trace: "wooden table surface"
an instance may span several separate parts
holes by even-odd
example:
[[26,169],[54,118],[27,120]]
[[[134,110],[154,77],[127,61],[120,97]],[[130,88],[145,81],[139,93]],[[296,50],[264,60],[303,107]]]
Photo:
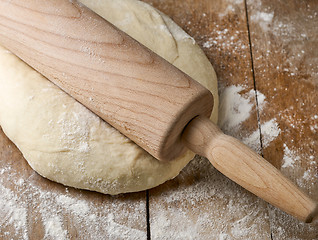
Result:
[[[249,117],[236,127],[226,125],[222,125],[224,131],[242,140],[256,133],[256,141],[249,144],[318,202],[318,23],[318,2],[314,0],[301,1],[239,0],[202,0],[198,1],[186,0],[145,0],[169,16],[196,39],[209,58],[217,73],[221,100],[234,89],[243,99],[247,99],[252,106]],[[303,224],[262,201],[227,179],[218,172],[204,159],[198,157],[187,166],[178,177],[156,188],[144,192],[111,196],[69,188],[42,178],[30,168],[15,145],[0,130],[0,239],[255,239],[273,239],[277,240],[290,239],[318,239],[318,221],[308,224]],[[273,137],[268,131],[268,124],[275,126],[277,134]]]

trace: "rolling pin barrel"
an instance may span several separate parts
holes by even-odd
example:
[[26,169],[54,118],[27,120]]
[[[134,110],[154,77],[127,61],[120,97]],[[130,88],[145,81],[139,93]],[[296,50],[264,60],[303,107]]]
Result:
[[231,179],[255,194],[303,221],[310,222],[317,214],[318,209],[317,204],[265,160],[237,140],[225,135],[209,120],[213,105],[213,98],[210,92],[191,78],[85,7],[75,1],[63,0],[48,1],[38,0],[0,0],[0,43],[76,99],[131,139],[159,160],[169,160],[179,155],[186,146],[195,152],[207,157],[216,168]]
[[213,96],[208,90],[182,72],[148,49],[84,6],[74,1],[57,0],[53,1],[31,0],[22,1],[18,0],[6,1],[0,0],[0,43],[18,56],[69,94],[139,145],[155,157],[161,160],[170,160],[179,155],[184,149],[180,136],[186,124],[193,118],[198,115],[210,116],[213,106]]

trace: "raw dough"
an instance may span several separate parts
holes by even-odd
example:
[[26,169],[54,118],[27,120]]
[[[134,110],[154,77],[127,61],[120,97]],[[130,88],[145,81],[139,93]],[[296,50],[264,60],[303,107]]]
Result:
[[[17,145],[32,168],[44,177],[68,186],[96,191],[108,194],[139,191],[154,187],[176,176],[181,170],[195,155],[189,151],[172,162],[159,162],[120,133],[73,99],[4,48],[0,47],[0,124],[7,136]],[[194,40],[181,29],[168,17],[149,5],[135,0],[103,0],[99,1],[89,0],[82,0],[83,3],[188,74],[211,90],[215,99],[215,104],[212,116],[213,121],[217,122],[217,107],[218,103],[216,75],[209,61]]]

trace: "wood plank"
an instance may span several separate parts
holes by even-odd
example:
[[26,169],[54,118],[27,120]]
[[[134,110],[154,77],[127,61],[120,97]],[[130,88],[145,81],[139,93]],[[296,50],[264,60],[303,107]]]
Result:
[[114,197],[93,192],[80,190],[63,186],[43,178],[31,169],[20,152],[15,146],[4,134],[0,128],[0,239],[6,240],[13,239],[121,239],[147,239],[146,204],[146,192],[122,195]]
[[[267,204],[238,186],[216,171],[205,158],[196,157],[182,172],[178,177],[150,191],[150,221],[151,239],[270,239],[270,228],[267,211]],[[211,61],[217,72],[221,97],[228,98],[233,90],[239,99],[245,99],[251,109],[250,115],[246,115],[247,119],[241,123],[234,123],[224,115],[221,123],[224,131],[243,140],[254,134],[257,140],[258,127],[250,53],[244,1],[211,1],[207,0],[195,1],[187,0],[183,1],[161,0],[163,1],[146,0],[171,17],[192,36],[197,40]],[[253,148],[260,149],[260,142],[253,142]]]
[[[265,157],[278,167],[284,166],[281,170],[318,200],[317,177],[317,116],[317,58],[317,4],[314,0],[306,2],[310,5],[294,2],[287,6],[282,2],[259,1],[248,1],[249,18],[253,48],[256,86],[259,91],[259,103],[261,110],[262,135]],[[0,132],[0,239],[6,239],[27,237],[35,239],[60,235],[73,239],[111,239],[146,238],[146,228],[145,193],[129,194],[113,197],[91,192],[68,188],[44,179],[31,170],[16,147]],[[182,239],[186,238],[205,239],[224,239],[228,238],[245,239],[270,239],[270,229],[274,239],[317,239],[317,223],[306,225],[300,223],[272,208],[270,212],[271,226],[266,204],[233,183],[216,171],[205,159],[198,157],[176,178],[150,192],[150,226],[152,239]],[[218,75],[221,97],[226,98],[228,93],[237,93],[252,106],[250,117],[237,126],[222,122],[223,130],[232,135],[247,141],[256,149],[260,149],[260,144],[251,142],[251,136],[257,136],[258,129],[252,72],[244,4],[243,0],[211,1],[205,0],[197,1],[147,0],[171,17],[198,41],[210,59]],[[276,123],[281,132],[276,139],[266,132],[266,123]],[[276,25],[276,32],[267,30]],[[261,105],[263,96],[267,103]],[[296,162],[289,161],[296,156]],[[273,12],[272,22],[267,22],[271,17]]]
[[[260,118],[261,124],[275,118],[281,131],[279,136],[263,150],[264,157],[270,161],[314,199],[318,200],[318,137],[317,133],[318,129],[318,93],[318,5],[318,1],[278,1],[262,0],[254,1],[248,0],[247,2],[255,72],[256,88],[265,95],[268,102],[267,106],[261,111]],[[311,224],[304,224],[271,207],[270,217],[273,239],[318,239],[318,221]],[[261,129],[264,137],[265,130]]]

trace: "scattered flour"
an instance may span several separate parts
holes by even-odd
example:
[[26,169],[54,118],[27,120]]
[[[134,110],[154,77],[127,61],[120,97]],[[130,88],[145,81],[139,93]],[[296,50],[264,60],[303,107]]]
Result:
[[[264,123],[260,125],[262,136],[262,144],[263,148],[267,148],[272,141],[276,139],[276,138],[280,133],[281,131],[277,124],[276,119],[271,119],[271,120]],[[260,132],[258,129],[255,131],[250,135],[249,136],[242,139],[242,142],[249,146],[254,150],[259,153],[261,153],[261,150],[259,142],[260,142]]]
[[[258,199],[254,199],[225,178],[211,167],[205,160],[198,159],[191,163],[178,178],[182,180],[193,179],[189,176],[199,179],[193,183],[186,182],[176,189],[166,190],[161,197],[167,204],[167,209],[162,212],[163,203],[151,207],[155,215],[151,219],[152,239],[162,239],[166,235],[176,237],[173,239],[185,239],[200,233],[204,235],[206,228],[215,228],[216,236],[208,236],[218,240],[239,239],[267,239],[260,229],[266,229],[266,225],[263,220],[268,216],[260,211],[259,205],[264,204]],[[19,239],[28,239],[29,222],[28,217],[28,209],[31,208],[39,212],[41,220],[37,224],[43,224],[44,233],[46,238],[59,239],[69,239],[66,223],[68,219],[64,219],[63,213],[68,213],[75,228],[87,239],[146,239],[146,232],[129,226],[129,220],[144,219],[145,213],[145,203],[121,201],[115,198],[111,199],[110,203],[104,202],[103,206],[95,206],[91,200],[85,200],[81,197],[73,197],[68,193],[56,193],[45,190],[34,182],[22,180],[17,172],[10,167],[0,168],[0,174],[9,176],[18,188],[14,190],[0,179],[0,238],[8,238],[8,233],[5,229],[11,226],[16,229],[16,236],[9,237]],[[240,131],[241,126],[251,115],[254,110],[255,92],[251,90],[243,95],[244,87],[239,85],[226,88],[221,95],[221,107],[220,124],[223,130],[233,133]],[[270,12],[256,11],[251,17],[251,21],[258,23],[265,33],[273,26],[273,34],[282,36],[295,35],[293,23],[273,21],[274,13]],[[235,51],[247,48],[239,39],[240,32],[235,32],[231,36],[226,28],[217,31],[218,38],[210,38],[202,44],[204,48],[213,48],[219,52],[227,49]],[[265,149],[281,132],[275,118],[261,124],[262,137]],[[291,149],[285,144],[282,169],[293,168],[301,159],[297,152]],[[258,152],[260,149],[260,132],[257,130],[250,135],[241,137],[244,142]],[[226,16],[235,10],[235,4],[241,4],[242,0],[228,0],[228,5],[220,17]],[[302,174],[305,181],[318,178],[318,173],[309,168]],[[259,112],[263,110],[266,105],[265,96],[257,91]],[[123,209],[129,204],[129,209],[123,210],[122,214],[116,216],[110,211],[114,208]],[[209,219],[208,210],[223,213],[214,219]],[[304,49],[292,56],[302,60]],[[193,207],[190,212],[193,218],[191,222],[187,213],[189,206]],[[284,237],[284,230],[279,226],[275,229]],[[85,152],[89,146],[84,143],[79,149]],[[315,156],[310,156],[309,160],[315,165]],[[177,222],[171,221],[171,219],[180,219],[182,226]],[[300,33],[300,38],[306,38],[308,34]],[[227,224],[237,218],[232,227]],[[318,128],[316,124],[311,130],[315,132]],[[122,21],[129,21],[130,15]],[[23,194],[17,190],[21,190],[23,185]],[[80,232],[86,228],[88,232]],[[311,70],[311,74],[318,72]],[[297,72],[297,68],[291,70]],[[125,225],[119,223],[125,221]],[[190,223],[187,227],[185,223]]]
[[[224,50],[233,52],[234,53],[247,49],[248,47],[241,38],[241,32],[237,31],[233,32],[229,31],[230,30],[226,28],[224,29],[216,30],[215,29],[213,33],[217,36],[213,37],[210,37],[202,44],[203,48],[213,48],[213,50],[224,51]],[[244,58],[248,57],[243,53],[242,57]]]
[[293,167],[295,162],[300,160],[300,158],[292,149],[291,151],[285,143],[284,146],[284,153],[283,162],[284,160],[282,167],[282,168]]
[[[291,171],[295,174],[293,175],[300,176],[296,178],[296,182],[300,187],[307,188],[309,187],[309,192],[314,192],[318,190],[315,187],[318,178],[317,163],[314,156],[307,153],[299,152],[299,149],[294,149],[290,147],[289,148],[287,144],[283,144],[284,150],[283,162],[281,168],[282,172],[287,174]],[[304,163],[307,166],[305,170],[301,167]],[[312,186],[309,185],[310,182]]]
[[[260,132],[258,128],[251,134],[247,136],[240,136],[241,126],[244,122],[248,120],[253,112],[253,110],[255,114],[255,91],[251,90],[244,94],[242,93],[246,91],[244,87],[240,85],[237,86],[233,85],[224,89],[220,96],[220,104],[219,125],[222,129],[225,132],[240,138],[246,144],[256,151],[260,153],[261,148],[260,145]],[[281,131],[277,123],[275,118],[264,123],[260,125],[262,134],[263,146],[264,148],[268,147],[271,142],[279,135]],[[261,113],[266,105],[266,99],[265,95],[258,91],[257,92],[258,108]]]
[[[305,171],[304,172],[302,177],[296,180],[298,185],[302,187],[306,187],[310,181],[313,185],[317,183],[316,182],[318,178],[318,171],[316,169],[318,168],[311,168],[311,167]],[[314,166],[318,163],[315,163],[311,165]]]
[[311,180],[310,179],[310,170],[306,170],[308,171],[305,171],[303,175],[303,179],[305,179],[307,181]]
[[263,143],[263,147],[266,148],[270,143],[271,142],[279,135],[281,131],[277,123],[275,118],[269,121],[265,122],[266,123],[261,124],[261,130]]
[[226,8],[222,10],[220,9],[218,13],[219,17],[221,17],[221,18],[230,15],[228,14],[232,14],[234,13],[236,9],[235,8],[242,5],[243,4],[243,0],[226,0],[222,1],[225,2],[223,6],[226,6]]
[[228,234],[222,233],[219,235],[219,240],[229,240],[230,238]]
[[259,239],[270,239],[268,235],[268,217],[266,208],[264,202],[241,188],[236,184],[224,176],[219,172],[205,159],[197,156],[181,173],[177,178],[178,186],[176,187],[172,184],[165,185],[158,195],[155,195],[150,198],[150,215],[151,239],[159,240],[164,239],[175,239],[179,240],[186,239]]
[[236,128],[239,128],[242,122],[243,122],[249,118],[253,107],[252,98],[253,98],[252,93],[255,91],[251,89],[247,96],[243,96],[239,93],[244,90],[244,87],[239,85],[237,86],[233,85],[224,89],[224,90],[220,95],[220,103],[219,120],[218,125],[224,130],[228,131],[232,131]]
[[63,229],[63,224],[60,217],[56,216],[49,218],[44,220],[45,234],[44,238],[52,237],[58,240],[62,240],[67,239],[67,230],[65,229]]
[[[85,199],[78,191],[74,196],[66,190],[51,190],[52,187],[47,188],[39,185],[38,181],[32,179],[37,176],[34,172],[26,181],[21,181],[21,172],[11,167],[6,166],[2,168],[0,167],[3,178],[0,178],[0,239],[12,239],[31,240],[29,233],[33,232],[33,224],[36,223],[38,229],[43,229],[43,239],[66,240],[73,238],[69,234],[69,229],[76,232],[77,236],[81,239],[92,239],[96,240],[111,239],[146,239],[146,209],[144,198],[137,200],[126,198],[123,202],[119,198],[102,195],[103,200],[101,205],[97,199]],[[3,180],[8,178],[11,178],[11,183]],[[112,212],[114,209],[116,213],[116,217]],[[14,234],[12,234],[12,229],[15,229]]]
[[27,221],[27,208],[16,203],[20,201],[19,200],[14,194],[14,193],[0,184],[0,239],[1,237],[2,227],[7,227],[5,226],[9,225],[13,226],[16,231],[16,234],[18,234],[24,239],[28,239],[28,231],[26,227]]
[[[87,203],[88,202],[86,202],[82,200],[77,200],[73,198],[69,197],[65,195],[59,195],[61,196],[57,196],[56,199],[57,203],[58,203],[65,208],[65,211],[70,211],[79,216],[86,217],[89,212],[90,209]],[[95,217],[89,216],[89,218],[93,218]]]
[[[252,26],[251,29],[255,26],[257,26],[264,32],[264,36],[261,41],[263,45],[260,50],[266,46],[268,49],[258,56],[261,58],[266,57],[272,60],[268,63],[272,69],[275,68],[286,75],[292,78],[295,76],[305,76],[304,81],[310,77],[318,78],[318,59],[315,54],[311,54],[308,52],[315,53],[316,47],[317,31],[311,29],[316,29],[318,13],[316,9],[308,4],[298,4],[297,2],[298,9],[284,11],[280,13],[280,15],[275,16],[273,5],[260,0],[249,0],[247,4],[251,7],[249,13]],[[278,1],[276,8],[278,9],[282,9],[288,6],[284,1]],[[255,43],[255,52],[257,53],[258,49],[257,44]],[[255,59],[258,59],[257,54],[254,54]],[[257,64],[260,68],[261,61]],[[292,15],[289,11],[294,12]]]
[[272,22],[274,15],[274,13],[273,12],[269,13],[256,11],[251,17],[251,21],[256,22],[257,22],[262,29],[264,31],[268,31]]

